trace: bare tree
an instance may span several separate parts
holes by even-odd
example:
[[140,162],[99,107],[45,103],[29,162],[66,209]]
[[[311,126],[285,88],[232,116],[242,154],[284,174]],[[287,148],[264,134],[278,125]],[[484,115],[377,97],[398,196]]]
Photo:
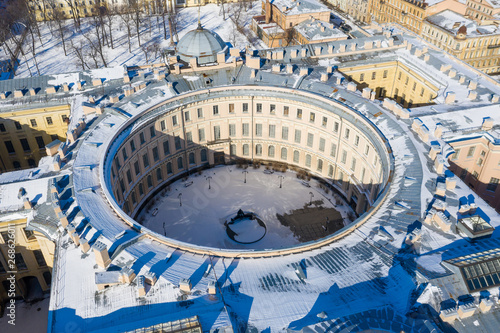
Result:
[[85,68],[86,66],[89,70],[90,68],[86,63],[85,59],[84,50],[80,43],[76,45],[73,42],[73,40],[70,41],[71,45],[71,49],[75,52],[75,54],[77,57],[77,61],[78,65],[82,67],[82,71],[86,69]]
[[108,28],[109,34],[109,39],[111,46],[110,44],[111,49],[114,49],[113,34],[113,24],[117,13],[117,9],[114,5],[108,4],[105,8],[105,18],[106,16],[105,24]]
[[56,25],[57,34],[61,40],[63,48],[64,54],[67,57],[67,53],[65,41],[65,34],[66,30],[65,19],[65,14],[58,8],[60,7],[55,7],[53,11],[52,16],[53,21]]
[[139,48],[141,46],[140,33],[140,28],[142,21],[142,20],[141,6],[138,0],[128,0],[129,6],[129,8],[132,14],[131,16],[136,28],[136,30]]
[[75,28],[79,29],[81,24],[80,19],[79,12],[76,4],[76,0],[74,3],[72,0],[64,0],[67,5],[70,9],[70,13],[74,21],[75,27]]
[[118,14],[120,18],[123,22],[127,30],[127,35],[129,48],[129,52],[131,52],[131,34],[132,36],[131,27],[131,22],[132,20],[131,15],[127,7],[128,6],[123,6],[119,8],[118,13]]

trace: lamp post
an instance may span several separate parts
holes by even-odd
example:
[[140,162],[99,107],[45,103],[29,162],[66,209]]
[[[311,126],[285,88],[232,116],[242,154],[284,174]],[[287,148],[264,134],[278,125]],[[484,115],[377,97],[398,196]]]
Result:
[[244,174],[244,183],[248,182],[247,181],[247,177],[248,171],[244,170],[242,173]]
[[210,191],[211,187],[211,182],[209,181],[213,178],[210,176],[209,175],[206,179],[208,180],[209,187],[208,188]]
[[182,193],[179,193],[178,198],[179,198],[180,206],[182,206]]
[[282,181],[284,177],[281,175],[278,176],[280,180],[280,184],[279,188],[282,188]]
[[312,199],[314,196],[315,195],[311,192],[309,192],[310,196],[310,201],[309,205],[312,205]]

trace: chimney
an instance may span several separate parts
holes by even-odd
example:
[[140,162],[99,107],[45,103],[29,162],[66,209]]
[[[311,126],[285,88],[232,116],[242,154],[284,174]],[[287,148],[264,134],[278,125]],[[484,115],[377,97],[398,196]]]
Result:
[[99,267],[106,269],[107,267],[111,262],[107,248],[107,246],[103,243],[99,241],[98,241],[93,245],[94,255],[95,253],[96,263],[97,263]]
[[270,0],[266,0],[265,9],[265,20],[266,24],[269,24],[271,20],[272,14],[272,7],[269,1]]

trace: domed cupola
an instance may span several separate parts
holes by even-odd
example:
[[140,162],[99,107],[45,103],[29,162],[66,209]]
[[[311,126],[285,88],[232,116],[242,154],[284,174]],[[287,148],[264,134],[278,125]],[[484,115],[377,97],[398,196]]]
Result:
[[179,55],[180,59],[188,63],[192,57],[196,58],[199,65],[210,63],[217,62],[217,53],[225,49],[226,45],[219,35],[202,27],[201,23],[199,23],[198,28],[189,32],[184,36],[182,37],[177,46],[177,54]]

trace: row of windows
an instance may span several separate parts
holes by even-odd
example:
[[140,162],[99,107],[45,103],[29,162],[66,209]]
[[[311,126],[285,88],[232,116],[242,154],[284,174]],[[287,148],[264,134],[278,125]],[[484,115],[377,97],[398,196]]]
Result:
[[[29,143],[27,139],[22,137],[19,141],[24,152],[31,152],[31,148]],[[7,139],[4,143],[4,144],[9,154],[15,154],[15,148],[12,141]],[[39,149],[41,149],[45,148],[45,144],[42,136],[37,136],[36,138],[35,136],[36,143]],[[58,137],[58,136],[53,134],[52,139],[57,141]]]
[[[132,167],[125,172],[125,179],[129,185],[140,177],[136,177],[142,173],[138,161],[135,161]],[[153,186],[153,174],[154,174],[158,183],[160,183],[164,178],[162,168],[162,166],[158,166],[156,170],[145,177],[148,187],[149,188]],[[208,162],[207,149],[201,149],[199,157],[202,164]],[[191,151],[188,155],[188,165],[195,165],[196,163],[195,153]],[[176,159],[177,167],[178,171],[184,169],[184,160],[182,156]],[[165,165],[167,175],[173,174],[173,167],[172,162],[168,161]],[[118,182],[120,186],[122,196],[127,190],[124,181],[121,177]],[[143,155],[142,163],[145,170],[149,167],[149,161],[147,155]],[[120,198],[120,196],[117,191],[117,197]],[[140,182],[139,186],[143,188],[142,186]],[[133,177],[132,172],[135,172]],[[113,177],[115,177],[113,170]]]
[[[17,271],[23,271],[28,269],[27,265],[22,254],[20,253],[15,253],[15,259],[14,257],[16,268],[17,266]],[[34,256],[37,263],[38,267],[46,267],[47,265],[42,252],[41,250],[33,250],[32,252]],[[1,261],[0,262],[0,274],[2,274],[6,273],[6,270]]]
[[[48,126],[49,124],[49,126],[54,124],[53,121],[52,117],[45,117],[45,121]],[[30,123],[31,127],[38,127],[38,124],[36,119],[30,119]],[[14,121],[14,125],[17,131],[18,130],[22,130],[22,126],[18,121]],[[5,132],[7,131],[4,123],[0,123],[0,132]],[[67,115],[62,115],[61,117],[63,122],[64,122],[68,123],[69,119]]]

